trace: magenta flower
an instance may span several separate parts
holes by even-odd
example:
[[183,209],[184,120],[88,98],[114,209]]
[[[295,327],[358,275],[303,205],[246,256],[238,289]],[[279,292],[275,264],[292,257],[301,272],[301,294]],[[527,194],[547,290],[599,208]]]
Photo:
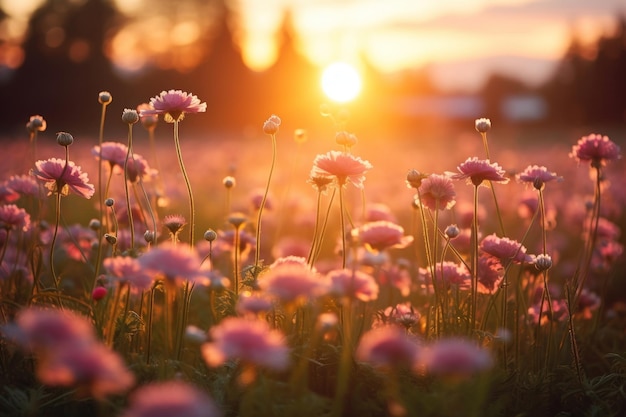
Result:
[[201,269],[201,261],[196,251],[188,246],[184,245],[162,244],[146,252],[138,258],[141,269],[149,273],[164,277],[166,282],[173,283],[180,281],[206,281],[206,274]]
[[[458,286],[459,289],[470,289],[470,284],[471,276],[468,270],[463,264],[459,264],[449,261],[437,262],[435,266],[436,285],[447,291],[452,285]],[[432,283],[432,275],[431,268],[420,268],[420,273],[427,284]]]
[[397,326],[384,326],[379,328],[369,331],[362,336],[356,351],[356,358],[360,361],[370,363],[373,367],[389,370],[411,369],[415,367],[419,351],[419,347],[416,340],[408,335],[403,329]]
[[103,262],[104,267],[114,279],[122,284],[129,284],[133,290],[143,291],[150,288],[153,282],[153,277],[144,269],[142,267],[138,259],[127,256],[118,256],[114,257],[106,258]]
[[427,372],[436,376],[453,379],[467,379],[479,372],[490,369],[493,365],[493,359],[489,351],[482,349],[472,342],[462,339],[453,338],[437,340],[426,349],[421,356],[421,360]]
[[604,166],[608,161],[618,159],[621,157],[620,152],[620,147],[617,145],[606,136],[595,134],[590,134],[579,139],[576,145],[573,146],[569,156],[580,162],[583,161],[590,161],[592,166]]
[[545,166],[532,165],[527,167],[524,171],[516,176],[517,180],[520,182],[532,184],[535,188],[539,190],[543,189],[545,183],[556,180],[562,180],[562,177],[557,176],[557,174],[549,171],[547,169]]
[[47,160],[40,160],[36,162],[36,167],[32,171],[33,175],[38,179],[45,182],[45,186],[49,190],[48,195],[55,193],[59,193],[65,197],[71,191],[82,197],[89,199],[93,196],[95,189],[93,185],[89,183],[88,175],[82,172],[80,167],[71,162],[56,158],[51,158]]
[[448,173],[452,179],[466,179],[468,183],[477,186],[481,185],[484,181],[498,182],[504,184],[509,182],[509,179],[505,177],[505,171],[496,163],[492,163],[488,160],[480,160],[476,157],[471,157],[457,167],[458,173]]
[[218,325],[211,328],[210,333],[211,342],[202,345],[202,355],[208,365],[214,367],[222,364],[228,359],[238,359],[249,365],[255,365],[278,371],[285,370],[289,364],[289,350],[285,343],[284,336],[279,331],[271,329],[266,321],[230,317],[221,321]]
[[272,267],[266,272],[259,277],[258,284],[260,288],[270,295],[274,296],[282,302],[288,304],[300,302],[309,298],[321,295],[325,289],[320,278],[308,265],[296,262],[285,261]]
[[333,177],[339,186],[345,186],[349,181],[357,188],[362,189],[365,178],[365,173],[373,167],[368,161],[365,161],[360,158],[348,153],[337,151],[330,151],[327,153],[316,157],[313,163],[313,167],[310,174],[311,178],[327,177],[329,176]]
[[170,417],[174,416],[195,417],[218,417],[222,415],[221,411],[217,407],[212,398],[205,393],[194,386],[181,381],[173,380],[175,381],[158,382],[145,385],[141,387],[131,395],[129,407],[122,413],[121,417]]
[[8,204],[6,205],[0,205],[0,228],[8,230],[16,230],[27,231],[30,226],[30,215],[22,208],[20,208],[13,204]]
[[17,193],[21,196],[30,196],[38,198],[42,196],[40,188],[36,181],[32,176],[26,175],[20,175],[18,176],[11,176],[6,182],[6,186]]
[[452,208],[456,202],[455,200],[456,196],[453,184],[449,176],[437,174],[430,174],[427,178],[423,179],[418,190],[421,204],[432,210],[442,210]]
[[206,112],[207,106],[205,102],[201,102],[195,95],[179,90],[163,91],[158,95],[150,99],[150,104],[153,108],[143,109],[139,112],[141,117],[152,115],[164,114],[166,122],[171,123],[182,120],[187,113],[195,113]]
[[498,290],[503,278],[503,271],[504,269],[499,259],[490,255],[483,254],[478,258],[478,267],[477,272],[478,286],[477,291],[481,293],[490,294],[494,294]]
[[367,223],[355,230],[360,242],[364,244],[367,249],[376,252],[382,251],[389,248],[402,248],[406,247],[413,242],[413,236],[404,236],[404,229],[400,226],[389,221],[381,220]]
[[526,248],[517,241],[504,237],[500,238],[494,233],[482,239],[480,245],[480,249],[484,252],[497,258],[503,263],[505,264],[511,261],[518,263],[532,263],[532,257],[526,253]]
[[331,270],[326,277],[329,282],[330,287],[329,292],[334,295],[341,297],[346,297],[360,300],[366,302],[377,299],[379,292],[379,287],[374,278],[370,275],[361,271],[353,271],[349,269]]

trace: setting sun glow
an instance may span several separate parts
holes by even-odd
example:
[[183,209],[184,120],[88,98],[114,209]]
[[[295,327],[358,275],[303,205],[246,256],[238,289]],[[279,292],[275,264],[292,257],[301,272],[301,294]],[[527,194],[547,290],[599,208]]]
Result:
[[355,68],[349,64],[341,62],[336,62],[326,67],[322,74],[321,84],[324,92],[331,100],[338,102],[347,102],[353,100],[359,93],[361,89],[361,76]]

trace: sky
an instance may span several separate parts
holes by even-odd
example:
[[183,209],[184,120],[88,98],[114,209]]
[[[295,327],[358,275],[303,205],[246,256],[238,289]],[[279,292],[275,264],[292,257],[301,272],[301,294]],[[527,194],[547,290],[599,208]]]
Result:
[[[234,13],[233,28],[246,65],[256,70],[264,70],[276,60],[280,30],[286,11],[291,16],[297,48],[320,68],[334,61],[343,61],[359,65],[363,58],[383,72],[407,71],[427,67],[436,85],[444,89],[478,89],[493,70],[524,80],[530,84],[539,84],[549,77],[575,34],[583,43],[591,43],[603,34],[608,34],[614,29],[618,12],[626,17],[626,1],[622,0],[226,0]],[[215,8],[204,0],[111,0],[129,19],[129,23],[113,31],[107,53],[121,71],[130,73],[148,65],[163,67],[174,65],[183,70],[193,67],[202,56],[214,25]],[[0,28],[0,38],[18,40],[23,36],[28,16],[44,0],[0,0],[0,4],[12,18]],[[10,53],[11,42],[5,42],[0,54],[0,62],[19,62],[19,53]],[[148,31],[152,34],[148,40],[144,35]]]

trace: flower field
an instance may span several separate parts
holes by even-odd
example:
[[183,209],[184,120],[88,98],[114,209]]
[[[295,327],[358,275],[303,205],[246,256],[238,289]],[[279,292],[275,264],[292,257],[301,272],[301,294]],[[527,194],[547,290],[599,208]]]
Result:
[[[207,416],[621,416],[626,414],[626,297],[622,233],[626,195],[620,137],[591,132],[571,136],[569,143],[498,138],[498,126],[483,118],[447,138],[410,140],[367,138],[368,132],[353,132],[346,110],[323,105],[319,126],[298,130],[271,113],[247,138],[186,137],[185,119],[202,117],[208,106],[193,94],[171,89],[120,115],[107,111],[113,97],[103,90],[94,103],[102,108],[98,139],[75,138],[70,132],[51,133],[43,116],[28,117],[24,137],[6,143],[8,159],[0,170],[0,416],[120,416],[124,417]],[[128,128],[125,138],[109,138],[106,123],[119,123]]]

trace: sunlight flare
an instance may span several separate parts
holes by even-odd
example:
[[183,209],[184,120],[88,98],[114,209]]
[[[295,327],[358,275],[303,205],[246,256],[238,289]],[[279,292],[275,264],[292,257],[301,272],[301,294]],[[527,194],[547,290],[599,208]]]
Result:
[[322,88],[327,97],[336,102],[347,102],[356,98],[360,92],[362,83],[360,74],[352,65],[342,62],[336,62],[327,66],[323,71],[321,81]]

